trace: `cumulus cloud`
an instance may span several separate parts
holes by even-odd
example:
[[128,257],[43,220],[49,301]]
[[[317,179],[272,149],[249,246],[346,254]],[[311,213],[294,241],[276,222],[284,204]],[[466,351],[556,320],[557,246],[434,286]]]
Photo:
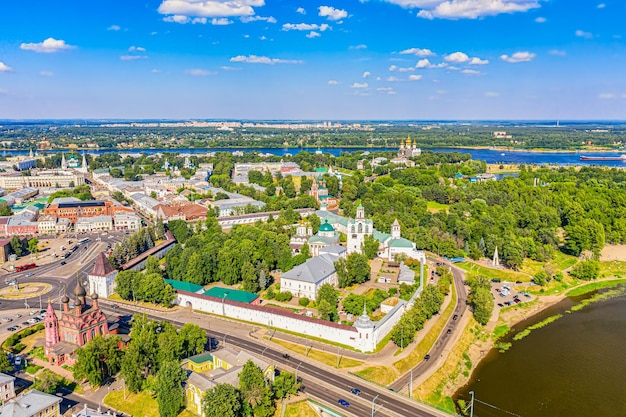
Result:
[[132,46],[127,50],[130,52],[146,52],[146,48],[138,46]]
[[305,36],[308,38],[314,38],[322,36],[320,34],[320,33],[313,31],[310,32],[310,33]]
[[502,55],[501,54],[500,59],[506,62],[512,63],[527,62],[533,60],[536,56],[536,54],[525,51],[521,51],[523,52],[517,52],[511,55],[512,56],[506,55]]
[[426,58],[419,60],[415,66],[416,68],[420,69],[427,68],[432,69],[439,68],[443,68],[447,67],[448,64],[444,63],[437,64],[433,64]]
[[[223,25],[229,25],[233,23],[233,21],[227,18],[223,17],[221,18],[212,18],[211,20],[211,24],[214,25],[222,26]],[[202,19],[206,19],[204,18],[199,18]]]
[[180,23],[188,23],[180,17],[206,17],[210,18],[251,16],[255,14],[254,7],[260,7],[265,5],[264,0],[206,0],[202,1],[196,0],[163,0],[158,9],[158,13],[178,18],[165,21]]
[[462,52],[455,52],[453,53],[445,56],[444,59],[449,62],[458,63],[464,63],[470,60],[469,56],[466,54]]
[[359,83],[355,82],[351,87],[351,88],[360,89],[364,89],[369,87],[368,83]]
[[297,24],[287,23],[282,25],[282,31],[293,31],[291,30],[300,31],[311,31],[318,30],[323,32],[329,29],[331,27],[326,23],[320,25],[316,24],[299,23]]
[[120,60],[126,61],[130,61],[134,60],[143,59],[147,58],[147,56],[141,55],[122,55],[121,57],[120,55]]
[[11,72],[12,70],[12,68],[4,63],[5,62],[0,61],[0,72]]
[[423,76],[421,75],[411,74],[410,76],[409,74],[408,80],[413,81],[421,80]]
[[394,95],[397,93],[390,87],[380,87],[375,90],[381,93],[390,95]]
[[187,69],[186,71],[185,69],[185,74],[193,76],[206,76],[213,75],[217,74],[215,72],[202,69]]
[[540,0],[383,0],[389,3],[395,4],[407,8],[415,8],[420,9],[417,16],[428,19],[440,18],[445,19],[474,19],[486,16],[494,16],[499,14],[523,12],[540,7]]
[[396,69],[400,72],[412,72],[416,69],[413,67],[400,67]]
[[597,5],[598,10],[599,9],[602,9],[606,7],[606,4],[605,3],[601,3]]
[[389,76],[387,79],[387,81],[392,82],[396,82],[400,80],[397,77],[393,76]]
[[45,71],[40,71],[40,76],[47,77],[51,77],[55,74],[52,73],[54,72],[48,71],[43,70]]
[[355,45],[349,46],[350,51],[351,50],[356,50],[367,49],[367,45],[363,44],[357,44],[359,45]]
[[481,59],[477,57],[473,57],[470,61],[469,64],[472,65],[486,65],[490,62],[489,61],[485,59]]
[[168,16],[164,18],[163,17],[163,21],[168,22],[178,23],[181,24],[185,24],[191,21],[192,20],[188,17],[183,15],[171,15],[173,16]]
[[542,17],[537,17],[535,20],[536,23],[544,23],[548,20],[546,18]]
[[240,71],[243,69],[239,67],[223,66],[221,66],[220,69],[222,69],[224,71]]
[[550,55],[559,56],[565,56],[567,55],[566,51],[562,50],[553,49],[548,52]]
[[74,46],[66,44],[65,40],[58,40],[51,37],[46,39],[42,42],[36,43],[23,43],[20,45],[20,49],[33,51],[39,53],[53,53],[74,48]]
[[296,10],[296,12],[301,14],[304,15],[306,14],[306,10],[302,7],[298,7]]
[[328,83],[328,85],[339,85],[340,83],[339,81],[335,80],[330,80],[326,83]]
[[271,65],[276,64],[301,64],[304,62],[300,60],[288,60],[284,59],[272,58],[264,56],[250,55],[246,56],[241,55],[230,58],[230,62],[239,62],[257,64],[267,64]]
[[121,30],[121,27],[118,25],[112,25],[107,28],[108,31],[117,31]]
[[410,48],[400,51],[399,54],[406,55],[414,55],[422,57],[433,56],[436,54],[429,49],[414,48]]
[[272,16],[265,17],[263,16],[244,16],[239,19],[244,23],[247,23],[257,21],[265,21],[269,23],[277,23],[277,20]]
[[367,77],[371,76],[371,72],[367,71],[365,71],[362,75],[363,78],[367,78]]
[[591,39],[593,38],[593,34],[592,33],[581,30],[576,30],[575,34],[578,38],[579,37],[586,39]]
[[481,74],[480,71],[469,69],[465,69],[461,71],[463,74],[472,75],[477,75]]
[[327,17],[327,19],[333,21],[337,21],[342,19],[348,16],[347,10],[337,9],[330,6],[320,6],[318,15],[322,17]]
[[390,65],[388,68],[388,70],[392,72],[397,70],[399,68],[395,65]]

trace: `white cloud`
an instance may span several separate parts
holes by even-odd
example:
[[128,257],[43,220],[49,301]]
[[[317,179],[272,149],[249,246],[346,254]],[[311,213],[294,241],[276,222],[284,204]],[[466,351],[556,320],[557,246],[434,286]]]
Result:
[[500,93],[496,92],[486,92],[485,91],[484,96],[489,97],[499,97],[500,95]]
[[339,81],[335,80],[330,80],[326,83],[328,83],[328,85],[339,85],[340,83]]
[[455,52],[453,53],[445,56],[444,59],[449,62],[458,63],[464,63],[470,60],[469,56],[466,54],[462,52]]
[[355,82],[351,87],[351,88],[360,89],[364,89],[369,87],[368,83],[359,83]]
[[301,64],[304,62],[300,60],[288,60],[275,58],[271,58],[264,56],[250,55],[248,56],[241,55],[230,58],[230,62],[240,62],[256,64],[271,64],[269,65],[278,64]]
[[420,69],[427,68],[431,69],[438,68],[442,68],[447,67],[448,64],[444,63],[437,64],[433,64],[426,58],[419,60],[415,66],[416,68]]
[[48,71],[43,70],[45,71],[40,71],[40,76],[47,77],[51,77],[55,74],[52,73],[54,72]]
[[308,38],[314,38],[322,36],[320,34],[320,33],[313,31],[310,32],[310,33],[305,36]]
[[359,45],[355,45],[349,46],[350,51],[351,50],[356,50],[367,49],[367,45],[363,44],[357,44]]
[[211,24],[214,25],[221,25],[219,26],[225,25],[229,25],[233,23],[233,21],[227,18],[221,17],[223,18],[214,18],[211,20]]
[[554,49],[547,52],[551,55],[558,56],[565,56],[567,55],[566,51],[562,50],[558,50]]
[[483,59],[481,59],[477,57],[473,57],[470,61],[469,64],[472,65],[487,65],[489,62],[489,60]]
[[414,48],[410,48],[400,51],[399,54],[406,55],[414,55],[422,57],[433,56],[436,54],[429,49]]
[[[198,0],[163,0],[157,11],[161,14],[170,16],[199,17],[207,17],[211,18],[216,17],[250,16],[255,14],[254,7],[265,6],[264,0],[206,0],[202,1]],[[187,23],[187,21],[182,21],[179,17],[178,20],[165,20],[180,23]]]
[[481,74],[480,71],[469,69],[465,69],[461,71],[461,72],[468,75],[477,75]]
[[598,9],[602,9],[606,7],[606,4],[602,3],[598,4],[597,7]]
[[204,76],[215,75],[216,73],[214,72],[202,69],[187,69],[186,71],[185,69],[185,74],[193,76]]
[[375,90],[377,91],[385,92],[389,91],[391,91],[394,89],[390,87],[380,87]]
[[416,69],[413,67],[401,67],[397,69],[399,70],[397,71],[402,72],[412,72]]
[[544,23],[548,20],[546,18],[542,17],[537,17],[535,20],[536,23]]
[[291,30],[300,31],[311,31],[318,30],[323,32],[329,29],[331,27],[326,23],[320,25],[316,24],[299,23],[297,24],[287,23],[282,25],[282,31],[293,31]]
[[391,76],[387,78],[387,81],[392,82],[396,82],[400,80],[398,78],[394,76]]
[[175,15],[171,16],[168,16],[162,19],[166,22],[172,22],[174,23],[185,24],[192,20],[188,17],[183,15]]
[[20,45],[20,49],[33,51],[39,53],[53,53],[74,48],[73,46],[66,44],[64,40],[58,40],[51,37],[39,43],[23,43]]
[[521,52],[517,52],[511,55],[512,56],[506,55],[502,55],[501,54],[500,59],[506,62],[512,63],[527,62],[533,60],[536,56],[536,54],[525,51]]
[[363,78],[367,78],[367,77],[371,76],[371,72],[367,71],[365,71],[362,75]]
[[304,15],[306,14],[306,10],[302,7],[298,7],[296,10],[296,12],[301,14]]
[[118,25],[112,25],[107,28],[107,31],[117,31],[121,30],[121,27]]
[[144,47],[132,46],[127,50],[130,52],[146,52],[146,49]]
[[421,75],[410,74],[408,78],[410,81],[414,81],[421,80],[423,76]]
[[327,17],[327,19],[333,21],[337,21],[342,19],[348,16],[347,10],[337,9],[330,6],[320,6],[318,15],[322,17]]
[[265,17],[263,16],[244,16],[239,19],[244,23],[247,23],[257,21],[265,21],[269,23],[277,23],[277,20],[272,16]]
[[140,55],[122,55],[121,57],[120,55],[120,60],[127,61],[142,59],[146,59],[147,57],[148,56]]
[[222,69],[224,71],[240,71],[243,69],[239,67],[223,66],[221,66],[220,69]]
[[9,72],[13,71],[12,68],[7,65],[3,62],[0,61],[0,72]]
[[611,100],[616,98],[615,94],[611,93],[600,93],[598,96],[599,99],[607,100]]
[[399,68],[395,65],[390,65],[388,68],[388,70],[392,72],[397,70]]
[[576,30],[575,34],[577,37],[581,37],[587,39],[591,39],[593,38],[593,34],[589,32],[586,32],[582,30]]
[[474,19],[486,16],[494,16],[499,14],[508,13],[525,12],[531,9],[540,8],[540,0],[383,0],[389,3],[395,4],[407,8],[416,8],[421,9],[416,16],[428,19],[440,18],[445,19],[459,19],[463,18]]
[[152,69],[150,72],[155,74],[160,73],[162,72],[158,69]]

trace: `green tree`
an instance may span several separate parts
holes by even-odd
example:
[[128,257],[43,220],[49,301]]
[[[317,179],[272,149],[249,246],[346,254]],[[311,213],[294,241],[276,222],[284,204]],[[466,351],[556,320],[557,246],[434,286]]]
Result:
[[134,302],[136,288],[138,284],[138,278],[140,273],[130,270],[122,271],[117,274],[115,278],[116,284],[116,291],[121,298],[125,300],[133,300]]
[[259,289],[259,283],[254,266],[247,260],[243,265],[241,271],[242,278],[243,284],[243,290],[246,291],[256,293]]
[[28,240],[28,252],[32,254],[37,254],[39,250],[38,251],[39,239],[37,238],[30,238],[32,239]]
[[[338,293],[336,289],[329,284],[324,284],[319,288],[317,297],[318,311],[324,320],[334,321],[338,320],[337,306],[338,300]],[[319,311],[321,307],[324,313],[322,316],[322,311]]]
[[335,310],[325,298],[318,303],[318,307],[317,307],[320,319],[329,321],[333,321],[333,311]]
[[21,241],[18,237],[17,235],[13,235],[10,241],[10,245],[13,252],[17,257],[21,257],[23,252],[23,245]]
[[380,243],[377,239],[372,236],[374,235],[366,235],[364,240],[363,247],[363,254],[369,259],[373,259],[377,256]]
[[207,417],[241,417],[242,405],[241,396],[238,389],[228,384],[218,384],[212,389],[206,392],[202,400],[202,405],[203,415]]
[[600,265],[597,260],[591,259],[593,260],[589,260],[577,263],[571,270],[569,274],[578,279],[587,281],[596,279],[598,277],[600,269]]
[[274,394],[277,399],[282,399],[290,395],[296,395],[299,390],[302,384],[296,380],[295,374],[290,372],[284,371],[280,371],[280,375],[276,376],[273,385]]
[[207,336],[206,331],[199,327],[198,325],[190,323],[185,323],[180,329],[178,333],[182,344],[182,351],[186,357],[187,357],[202,353],[207,342]]
[[347,256],[347,264],[348,278],[351,283],[350,285],[357,283],[362,283],[368,281],[370,278],[371,270],[369,265],[368,258],[364,255],[357,253],[353,253]]
[[76,351],[77,361],[73,369],[73,375],[77,380],[87,379],[92,386],[97,386],[101,385],[103,381],[115,374],[120,370],[123,355],[119,347],[121,340],[118,336],[105,337],[98,335],[87,344]]
[[172,220],[168,222],[168,228],[172,233],[176,239],[180,243],[184,243],[188,239],[190,235],[188,226],[186,222],[182,220]]
[[159,263],[158,259],[154,256],[149,256],[146,260],[144,272],[147,274],[153,274],[155,273],[161,275],[162,271],[159,265]]
[[12,211],[8,204],[4,202],[0,203],[0,216],[10,216],[12,215]]
[[46,393],[51,394],[56,393],[63,378],[48,369],[44,369],[35,379],[33,384],[33,388]]
[[263,402],[265,383],[263,373],[255,363],[250,360],[248,360],[244,365],[239,375],[239,385],[238,387],[243,401],[253,410]]
[[177,361],[167,361],[162,364],[157,374],[156,392],[159,414],[160,417],[176,417],[183,405],[184,399],[184,393],[182,385],[186,378],[186,372]]
[[0,348],[0,372],[7,372],[13,370],[13,367],[10,362],[8,358],[8,355],[5,350]]
[[491,317],[493,311],[494,305],[494,300],[492,295],[489,289],[482,287],[475,289],[472,299],[473,310],[475,319],[482,325],[486,325]]

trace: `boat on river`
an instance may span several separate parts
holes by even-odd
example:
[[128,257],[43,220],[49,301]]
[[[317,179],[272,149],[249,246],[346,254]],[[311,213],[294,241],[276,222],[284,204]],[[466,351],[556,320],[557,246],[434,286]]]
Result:
[[626,155],[620,155],[618,156],[580,156],[580,160],[587,161],[625,161],[626,163]]

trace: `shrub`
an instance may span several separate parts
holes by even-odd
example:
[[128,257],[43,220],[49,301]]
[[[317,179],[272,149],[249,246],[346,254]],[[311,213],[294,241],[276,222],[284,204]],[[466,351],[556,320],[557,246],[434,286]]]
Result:
[[25,345],[21,343],[18,343],[12,348],[14,354],[15,353],[19,353],[27,347]]
[[290,302],[293,297],[293,296],[290,292],[286,291],[285,292],[281,292],[276,295],[275,297],[276,301],[283,302]]
[[276,296],[276,294],[273,288],[271,287],[270,286],[267,290],[266,294],[266,298],[270,300],[274,299]]
[[309,305],[310,301],[308,298],[304,297],[301,297],[298,302],[300,306],[307,307]]

